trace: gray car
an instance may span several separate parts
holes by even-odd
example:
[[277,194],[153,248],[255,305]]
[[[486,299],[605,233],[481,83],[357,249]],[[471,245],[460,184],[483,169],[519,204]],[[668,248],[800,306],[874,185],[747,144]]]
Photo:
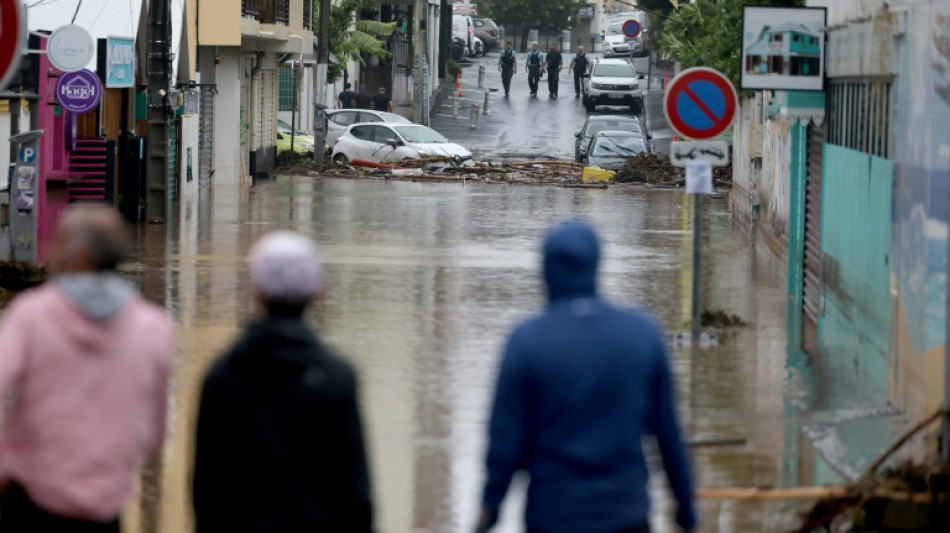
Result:
[[606,170],[620,171],[629,157],[648,152],[646,141],[641,135],[635,133],[623,131],[601,131],[595,135],[591,141],[590,150],[586,157],[587,166],[596,167]]
[[575,161],[581,162],[587,153],[591,138],[600,131],[610,130],[617,131],[626,131],[639,134],[649,139],[653,137],[648,134],[644,134],[639,118],[620,115],[595,114],[589,116],[580,131],[575,133]]
[[499,29],[493,20],[489,18],[480,16],[472,16],[474,27],[474,35],[483,41],[485,47],[483,53],[499,48],[501,43],[499,41],[501,37]]

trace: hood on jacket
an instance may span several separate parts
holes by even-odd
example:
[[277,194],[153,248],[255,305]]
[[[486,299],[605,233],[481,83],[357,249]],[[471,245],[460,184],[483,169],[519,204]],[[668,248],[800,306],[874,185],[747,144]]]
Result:
[[53,281],[55,287],[64,295],[71,306],[92,322],[107,322],[113,319],[137,295],[137,291],[132,284],[113,272],[90,273],[70,273],[57,276]]
[[596,234],[591,226],[578,220],[571,220],[560,225],[550,231],[545,241],[543,249],[543,269],[550,303],[565,298],[590,297],[596,295],[596,276],[600,253],[600,245]]
[[302,377],[310,381],[319,381],[321,376],[310,375],[314,369],[315,354],[325,351],[316,337],[301,318],[291,317],[269,317],[249,325],[235,350],[232,362],[235,373],[242,376],[252,382],[267,386],[282,385],[299,381]]

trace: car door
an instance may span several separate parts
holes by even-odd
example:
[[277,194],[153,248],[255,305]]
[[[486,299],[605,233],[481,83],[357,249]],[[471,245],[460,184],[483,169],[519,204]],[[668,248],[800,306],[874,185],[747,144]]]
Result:
[[350,128],[346,148],[347,155],[352,159],[362,159],[375,160],[372,155],[375,147],[374,136],[374,130],[375,126],[369,125],[358,125]]

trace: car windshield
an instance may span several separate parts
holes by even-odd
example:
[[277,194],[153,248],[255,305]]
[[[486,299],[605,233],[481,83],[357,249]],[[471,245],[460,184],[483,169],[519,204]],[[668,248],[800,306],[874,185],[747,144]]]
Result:
[[622,26],[623,28],[623,23],[613,23],[608,29],[606,35],[609,36],[619,35],[623,35]]
[[588,125],[584,137],[591,137],[602,131],[626,131],[636,133],[642,133],[642,129],[639,121],[633,120],[592,120]]
[[398,126],[393,128],[408,142],[423,143],[448,143],[449,141],[436,131],[424,126]]
[[600,63],[595,66],[592,75],[596,77],[634,78],[636,75],[632,67],[627,64],[606,64]]
[[615,136],[605,135],[596,139],[594,147],[591,155],[608,157],[629,156],[648,151],[644,139],[640,137],[626,136]]

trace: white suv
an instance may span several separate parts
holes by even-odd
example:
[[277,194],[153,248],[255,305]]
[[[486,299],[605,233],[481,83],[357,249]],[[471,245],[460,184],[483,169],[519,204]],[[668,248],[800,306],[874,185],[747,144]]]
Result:
[[643,93],[639,85],[639,80],[645,76],[638,75],[632,63],[626,60],[618,59],[602,59],[595,63],[588,77],[583,82],[583,104],[588,111],[594,111],[595,107],[599,105],[628,106],[636,114],[640,114],[643,108]]

